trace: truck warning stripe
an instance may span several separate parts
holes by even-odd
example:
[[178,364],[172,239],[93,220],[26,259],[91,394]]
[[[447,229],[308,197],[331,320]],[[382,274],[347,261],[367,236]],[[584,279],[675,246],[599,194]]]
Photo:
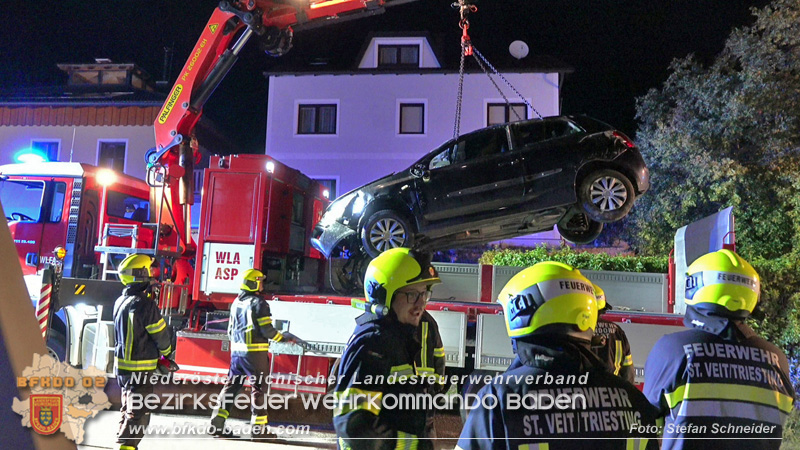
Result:
[[86,285],[84,284],[76,284],[75,287],[75,295],[85,295],[85,291]]

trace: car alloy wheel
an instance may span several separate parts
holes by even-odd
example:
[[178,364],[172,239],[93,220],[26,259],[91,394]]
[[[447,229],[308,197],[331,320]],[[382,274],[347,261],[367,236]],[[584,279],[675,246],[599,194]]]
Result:
[[591,220],[603,223],[618,221],[627,215],[632,207],[635,199],[635,195],[632,184],[628,178],[615,170],[606,169],[595,172],[584,178],[579,189],[579,198],[582,207]]
[[362,241],[365,251],[372,257],[376,257],[381,253],[392,248],[403,247],[410,247],[413,240],[410,224],[403,218],[392,210],[382,210],[372,215],[368,221],[362,233]]

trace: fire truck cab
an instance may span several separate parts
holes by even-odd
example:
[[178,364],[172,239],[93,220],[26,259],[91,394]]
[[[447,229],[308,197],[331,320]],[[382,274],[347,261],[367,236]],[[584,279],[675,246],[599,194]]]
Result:
[[[105,239],[106,245],[132,246],[131,236],[103,235],[104,231],[98,227],[102,223],[141,225],[151,220],[150,188],[144,181],[105,169],[82,163],[45,162],[2,165],[0,169],[0,197],[24,275],[33,275],[50,264],[61,264],[52,252],[59,246],[66,250],[62,268],[64,277],[97,278],[100,261],[94,247]],[[138,247],[152,247],[153,234],[142,226],[138,238]]]

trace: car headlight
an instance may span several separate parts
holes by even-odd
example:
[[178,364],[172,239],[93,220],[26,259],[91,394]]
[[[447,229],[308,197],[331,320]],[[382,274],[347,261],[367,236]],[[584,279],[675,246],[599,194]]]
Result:
[[347,206],[350,202],[354,196],[349,196],[338,199],[331,204],[329,208],[324,214],[318,224],[323,227],[326,227],[332,224],[340,218],[341,218]]

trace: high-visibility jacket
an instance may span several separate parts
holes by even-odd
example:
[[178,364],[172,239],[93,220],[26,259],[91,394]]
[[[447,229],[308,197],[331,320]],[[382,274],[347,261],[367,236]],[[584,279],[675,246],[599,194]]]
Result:
[[113,314],[115,330],[115,357],[117,368],[117,374],[155,370],[160,356],[167,356],[172,352],[171,339],[170,333],[166,323],[159,311],[156,302],[148,297],[147,285],[143,283],[137,283],[128,286],[124,289],[122,294],[115,302]]
[[536,336],[537,340],[529,342],[516,340],[517,361],[512,369],[494,378],[492,383],[485,386],[478,393],[479,400],[473,405],[458,441],[457,449],[470,450],[484,449],[529,450],[597,449],[610,450],[658,450],[655,411],[645,398],[634,386],[609,372],[603,363],[590,350],[588,343],[561,336]]
[[[415,338],[415,327],[401,324],[392,316],[380,317],[366,312],[356,319],[357,326],[341,358],[335,391],[337,402],[334,408],[333,421],[340,449],[422,449],[431,448],[431,442],[426,439],[426,409],[399,408],[400,394],[424,394],[426,389],[423,384],[414,381],[418,373],[414,361],[421,348],[420,344]],[[383,401],[388,399],[393,402],[385,409]]]
[[437,381],[432,385],[434,393],[441,393],[446,385],[445,370],[446,363],[444,346],[439,332],[438,325],[434,318],[426,311],[424,311],[417,329],[417,339],[421,345],[421,349],[415,361],[418,373],[425,374]]
[[592,351],[602,360],[608,365],[610,370],[615,374],[628,381],[634,383],[635,372],[629,342],[624,332],[621,327],[615,323],[599,318],[594,332],[595,336],[592,342]]
[[[665,418],[663,432],[663,449],[776,449],[780,448],[783,425],[794,404],[794,391],[789,376],[789,368],[786,355],[774,345],[759,337],[749,326],[737,321],[732,321],[719,335],[700,329],[692,329],[664,336],[653,347],[646,362],[644,394]],[[695,327],[691,321],[684,321],[689,326]],[[714,438],[713,442],[702,438]]]
[[252,352],[268,352],[270,340],[281,341],[284,337],[278,330],[274,328],[269,306],[264,298],[254,293],[242,291],[231,305],[228,329],[228,334],[231,344],[231,355],[243,357]]

